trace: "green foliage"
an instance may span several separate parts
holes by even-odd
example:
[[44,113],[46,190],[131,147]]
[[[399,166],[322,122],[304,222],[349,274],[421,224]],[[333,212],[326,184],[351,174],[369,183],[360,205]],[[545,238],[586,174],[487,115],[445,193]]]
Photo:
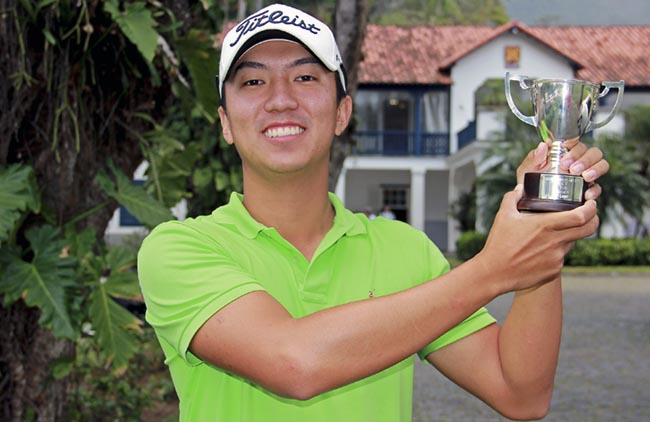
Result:
[[214,122],[217,115],[217,109],[219,102],[218,91],[215,87],[215,83],[214,79],[218,69],[218,56],[212,45],[202,32],[191,30],[186,36],[177,40],[176,45],[181,59],[183,60],[194,83],[194,94],[197,98],[198,110],[210,123]]
[[650,265],[650,238],[628,238],[624,239],[585,239],[577,241],[573,249],[570,251],[565,260],[565,264],[571,266],[594,266],[598,265],[607,266],[628,265],[626,266],[646,265]]
[[477,91],[475,95],[476,99],[475,103],[478,106],[507,106],[507,101],[504,92],[504,79],[488,79]]
[[139,294],[138,280],[134,268],[136,258],[134,252],[128,248],[116,247],[109,250],[105,256],[98,256],[90,257],[85,265],[88,282],[92,287],[90,295],[89,315],[92,326],[96,333],[96,339],[108,362],[112,363],[115,371],[119,371],[126,368],[129,360],[137,350],[136,338],[133,334],[141,332],[139,319],[115,302],[112,298],[133,298]]
[[456,242],[456,252],[457,258],[463,261],[466,261],[470,259],[482,250],[487,240],[487,234],[475,231],[468,231],[462,233],[458,240]]
[[[94,362],[113,374],[123,372],[138,350],[142,322],[114,300],[139,296],[134,248],[106,248],[101,234],[86,228],[91,221],[103,229],[105,221],[88,219],[108,207],[123,206],[148,228],[173,218],[169,208],[184,198],[215,206],[214,191],[230,192],[234,188],[241,189],[241,173],[228,171],[237,164],[234,148],[225,148],[216,133],[218,95],[214,85],[219,53],[213,46],[213,35],[219,31],[214,24],[220,14],[216,2],[190,2],[190,19],[197,13],[210,16],[186,31],[180,31],[181,24],[163,2],[105,0],[93,3],[83,0],[75,3],[44,0],[39,2],[23,1],[2,13],[14,27],[21,65],[19,71],[9,75],[14,96],[35,85],[43,88],[47,97],[38,111],[41,121],[15,122],[16,127],[35,128],[35,138],[23,130],[5,135],[14,142],[7,150],[21,153],[2,157],[0,168],[0,295],[5,307],[19,300],[40,310],[40,323],[58,337],[79,340],[83,330],[94,334],[82,340],[93,350]],[[52,203],[41,204],[41,192],[48,181],[42,163],[58,168],[50,174],[76,167],[96,169],[86,183],[69,187],[77,194],[73,217],[61,217]],[[150,162],[146,187],[134,186],[124,169],[137,151]],[[74,362],[57,361],[50,366],[56,378],[71,372]],[[65,161],[68,150],[72,150],[77,163]],[[22,109],[14,114],[28,120],[32,116]],[[176,105],[170,108],[168,97],[176,93]],[[93,162],[95,152],[100,155],[101,163]],[[55,157],[50,165],[48,153]],[[33,164],[40,160],[40,169]]]
[[642,174],[642,163],[645,157],[641,155],[636,143],[619,136],[609,135],[600,137],[593,143],[601,149],[610,166],[609,172],[597,181],[602,186],[602,193],[597,202],[601,222],[613,222],[618,221],[627,225],[626,217],[631,216],[637,223],[638,228],[642,228],[643,212],[650,204],[650,180]]
[[109,12],[113,20],[119,26],[121,30],[138,49],[144,58],[149,62],[153,60],[157,44],[158,34],[154,28],[157,22],[153,19],[151,12],[147,7],[147,3],[138,1],[131,3],[125,3],[123,13],[119,9],[119,0],[109,0],[104,3],[104,9]]
[[639,148],[645,151],[650,151],[650,145],[648,141],[650,138],[650,119],[648,118],[650,115],[650,105],[635,105],[625,110],[624,112],[626,120],[626,137],[638,145]]
[[462,193],[456,201],[450,206],[450,214],[459,224],[458,229],[462,232],[472,231],[475,230],[476,222],[476,185],[473,185],[471,191]]
[[375,0],[370,2],[370,21],[374,23],[401,25],[499,25],[509,22],[509,17],[501,0],[407,0],[399,2],[391,2],[384,0]]
[[123,206],[137,218],[141,222],[149,227],[153,227],[163,222],[170,220],[174,218],[169,208],[160,202],[151,198],[144,189],[133,185],[132,180],[125,175],[113,166],[111,166],[114,175],[116,179],[116,184],[113,183],[106,174],[100,171],[97,175],[97,182],[101,189]]
[[[234,147],[226,143],[222,136],[215,136],[214,127],[196,113],[185,113],[180,109],[174,108],[164,130],[174,134],[182,147],[165,149],[159,148],[150,155],[157,164],[159,173],[157,177],[165,179],[167,186],[172,185],[172,178],[177,184],[178,190],[166,190],[170,197],[165,200],[172,204],[183,198],[187,198],[188,216],[195,216],[212,212],[218,206],[227,202],[232,191],[242,192],[242,178],[241,161]],[[151,166],[147,175],[152,175],[153,170]]]
[[66,304],[66,288],[71,287],[75,284],[74,260],[61,255],[64,250],[64,244],[59,235],[59,229],[46,225],[28,229],[25,233],[30,249],[26,250],[3,248],[2,267],[0,274],[0,293],[4,293],[4,306],[8,305],[21,298],[29,306],[37,306],[41,309],[40,324],[52,330],[56,336],[73,339],[78,336],[77,330],[72,326]]
[[105,368],[101,352],[91,337],[83,337],[77,343],[76,359],[73,370],[70,375],[73,382],[70,389],[68,419],[74,421],[96,421],[100,422],[125,421],[142,421],[142,412],[153,403],[175,401],[176,397],[172,382],[167,370],[163,363],[164,357],[151,328],[146,328],[136,340],[136,346],[139,353],[134,357],[128,370],[116,374]]
[[[41,363],[34,380],[52,375],[47,388],[57,388],[59,378],[71,377],[75,382],[68,420],[141,420],[142,409],[153,400],[168,400],[174,391],[151,328],[143,330],[143,323],[119,304],[120,299],[141,298],[136,271],[136,244],[142,239],[133,239],[129,248],[108,248],[103,241],[103,231],[115,207],[124,206],[149,229],[174,217],[168,208],[187,198],[191,210],[206,211],[224,202],[233,189],[241,190],[241,174],[236,151],[217,136],[218,96],[214,83],[219,53],[213,43],[223,17],[219,2],[192,0],[181,6],[173,1],[113,0],[66,2],[45,0],[9,2],[3,12],[3,73],[7,74],[6,89],[0,91],[2,110],[0,146],[0,299],[5,309],[20,300],[33,309],[17,306],[15,320],[0,320],[0,326],[17,332],[17,351],[41,332],[18,335],[23,325],[30,327],[32,315],[38,315],[41,326],[56,336],[76,342],[77,359],[63,358]],[[14,364],[0,357],[3,374],[3,395],[19,407],[21,398],[12,397],[14,384],[29,389],[31,380],[3,371]],[[145,159],[148,165],[146,186],[133,186],[131,173]],[[154,361],[164,383],[150,384],[142,381],[145,369]],[[18,419],[37,420],[37,411],[23,410]],[[27,359],[52,359],[48,356],[18,356]]]
[[[517,182],[516,170],[526,156],[540,141],[534,128],[520,121],[510,113],[506,113],[506,131],[502,137],[490,140],[489,144],[485,150],[483,160],[487,168],[477,179],[477,194],[483,206],[482,225],[487,230],[491,227],[494,217],[498,211],[504,194],[513,189]],[[526,108],[522,108],[522,113],[531,114]]]
[[0,246],[7,240],[10,235],[10,230],[16,227],[23,213],[29,211],[40,212],[40,197],[32,167],[24,165],[15,164],[8,167],[0,167]]

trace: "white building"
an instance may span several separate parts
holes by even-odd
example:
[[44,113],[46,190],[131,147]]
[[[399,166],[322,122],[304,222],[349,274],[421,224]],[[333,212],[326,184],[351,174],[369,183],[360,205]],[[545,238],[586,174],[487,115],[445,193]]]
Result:
[[[650,104],[650,64],[647,47],[650,36],[650,27],[528,27],[516,21],[500,27],[470,26],[407,27],[369,25],[364,45],[359,90],[355,100],[358,144],[355,153],[346,159],[336,190],[348,208],[355,210],[378,209],[389,204],[401,219],[424,231],[442,250],[453,251],[459,232],[449,212],[450,206],[463,192],[468,192],[484,167],[482,160],[483,142],[503,130],[507,107],[476,107],[476,92],[489,80],[503,79],[506,72],[537,78],[583,79],[595,82],[626,80],[621,109],[637,104]],[[596,122],[609,113],[617,94],[615,90],[601,100]],[[622,132],[624,125],[623,113],[618,113],[612,122],[595,132],[594,137],[606,131]],[[625,227],[610,227],[608,235],[625,235]]]

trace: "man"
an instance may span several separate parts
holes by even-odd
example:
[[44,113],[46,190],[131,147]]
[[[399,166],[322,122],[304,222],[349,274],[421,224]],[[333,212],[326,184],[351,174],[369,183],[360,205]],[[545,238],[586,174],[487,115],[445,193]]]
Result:
[[[275,4],[249,17],[224,37],[218,83],[223,102],[219,111],[225,139],[237,148],[243,163],[243,194],[233,194],[229,203],[207,216],[162,224],[144,241],[139,257],[139,273],[149,319],[160,341],[180,400],[181,421],[407,421],[411,420],[413,356],[417,353],[448,377],[510,419],[543,418],[549,406],[559,347],[562,311],[560,274],[564,256],[575,240],[593,234],[598,224],[594,199],[601,193],[597,184],[588,191],[586,204],[570,212],[524,215],[515,208],[522,191],[520,186],[505,196],[484,250],[471,260],[453,270],[426,235],[399,221],[367,218],[346,210],[338,198],[328,192],[328,163],[331,140],[345,129],[352,113],[352,101],[345,93],[345,74],[333,35],[323,23],[296,9]],[[565,160],[590,183],[609,169],[599,150],[578,143],[572,146]],[[501,328],[482,306],[501,294],[513,291],[517,294]],[[525,161],[518,172],[539,170],[546,165],[546,146],[542,143]]]

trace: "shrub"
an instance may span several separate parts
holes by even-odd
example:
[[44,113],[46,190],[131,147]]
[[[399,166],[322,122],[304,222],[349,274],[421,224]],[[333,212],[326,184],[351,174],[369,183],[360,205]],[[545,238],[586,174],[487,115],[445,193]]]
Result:
[[635,259],[634,265],[650,265],[650,238],[646,238],[644,239],[638,239],[635,243],[635,251],[634,255]]
[[456,250],[457,256],[460,260],[464,261],[468,260],[477,254],[484,246],[487,239],[487,234],[474,231],[468,231],[461,234],[460,238],[456,241]]
[[621,265],[650,265],[650,238],[638,239],[632,239],[585,239],[577,241],[576,244],[566,257],[565,264],[572,266],[583,266],[606,265],[612,266]]
[[167,369],[164,363],[164,356],[151,327],[145,327],[142,336],[138,338],[139,343],[138,351],[125,371],[117,373],[107,367],[96,344],[87,337],[80,338],[77,342],[76,362],[71,373],[71,382],[67,405],[68,421],[95,421],[99,422],[120,421],[141,421],[142,412],[157,402],[176,400],[176,394]]

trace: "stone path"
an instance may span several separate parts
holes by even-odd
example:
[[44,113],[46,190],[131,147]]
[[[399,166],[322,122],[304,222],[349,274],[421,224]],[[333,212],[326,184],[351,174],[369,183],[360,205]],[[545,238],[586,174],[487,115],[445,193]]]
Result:
[[[565,275],[564,280],[564,329],[554,394],[550,411],[544,422],[637,422],[650,421],[650,275],[611,275]],[[416,364],[413,422],[500,422],[508,421],[425,364]],[[502,320],[512,299],[511,295],[494,300],[488,307],[497,319]]]

